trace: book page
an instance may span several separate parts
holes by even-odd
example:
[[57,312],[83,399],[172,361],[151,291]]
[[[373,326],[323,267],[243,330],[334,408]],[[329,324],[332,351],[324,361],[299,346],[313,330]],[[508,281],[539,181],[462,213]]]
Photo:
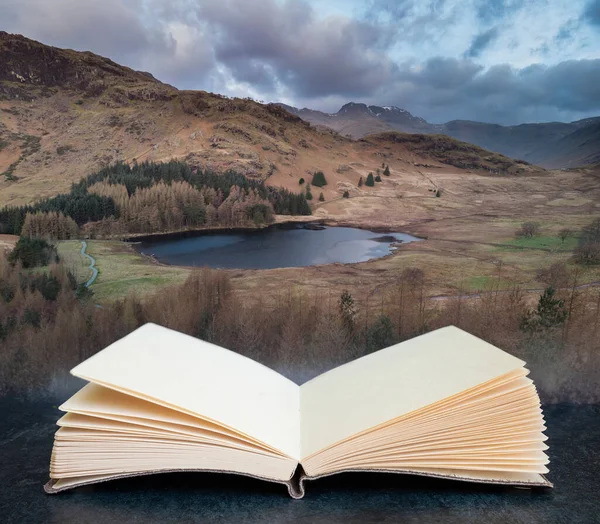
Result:
[[147,324],[73,368],[72,374],[91,382],[216,422],[264,443],[295,459],[299,459],[299,386],[269,368],[229,350],[154,324]]
[[334,369],[302,385],[300,389],[301,419],[301,456],[304,458],[347,438],[426,406],[457,394],[524,366],[524,362],[485,342],[455,327],[446,327],[371,354]]

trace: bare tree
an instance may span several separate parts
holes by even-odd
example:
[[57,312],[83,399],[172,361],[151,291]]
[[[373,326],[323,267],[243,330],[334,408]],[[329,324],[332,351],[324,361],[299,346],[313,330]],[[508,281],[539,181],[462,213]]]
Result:
[[524,222],[521,226],[515,233],[518,238],[520,237],[531,238],[539,234],[540,230],[540,225],[538,222],[528,221],[529,222]]
[[570,228],[564,228],[559,231],[559,235],[558,235],[562,242],[564,243],[567,238],[571,236],[573,232],[572,231]]

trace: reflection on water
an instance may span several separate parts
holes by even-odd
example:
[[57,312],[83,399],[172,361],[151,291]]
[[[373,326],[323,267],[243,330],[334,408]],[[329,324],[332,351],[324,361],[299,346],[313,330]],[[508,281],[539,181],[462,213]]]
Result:
[[420,239],[404,233],[394,233],[384,234],[353,228],[294,225],[283,227],[272,227],[257,231],[209,234],[185,238],[177,238],[143,241],[134,245],[139,252],[155,257],[158,261],[175,265],[246,269],[266,269],[290,267],[299,267],[335,263],[355,263],[385,256],[392,252],[394,244],[412,242]]

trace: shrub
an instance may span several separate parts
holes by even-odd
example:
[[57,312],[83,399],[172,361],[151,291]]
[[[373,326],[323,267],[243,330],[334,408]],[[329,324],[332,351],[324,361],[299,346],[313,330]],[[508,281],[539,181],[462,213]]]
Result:
[[435,192],[435,197],[439,198],[441,195],[441,193],[439,189]]
[[41,315],[38,311],[27,308],[24,312],[23,317],[23,324],[32,326],[33,327],[39,328],[40,326]]
[[362,187],[364,183],[363,177],[362,176],[359,178],[358,187]]
[[381,176],[379,174],[375,176],[375,181],[378,182],[382,182]]
[[383,173],[386,176],[390,176],[390,170],[388,165],[386,165]]
[[50,275],[43,273],[37,276],[30,282],[29,287],[31,291],[39,291],[45,300],[50,301],[55,301],[57,298],[61,288],[61,285],[58,279],[54,275]]
[[366,186],[372,187],[375,185],[374,178],[372,173],[369,173],[366,180]]
[[343,196],[343,198],[349,198],[350,196],[349,191],[344,191]]
[[591,223],[584,227],[580,236],[577,248],[575,249],[574,256],[576,262],[581,264],[590,265],[600,264],[600,218],[597,218]]
[[393,325],[390,319],[387,315],[381,314],[376,321],[368,330],[366,336],[366,340],[367,352],[373,352],[392,345],[396,342]]
[[322,187],[328,184],[326,180],[323,172],[322,171],[318,171],[313,174],[312,183],[314,186],[318,187]]
[[321,192],[319,196],[319,201],[323,202],[325,201],[324,194]]
[[593,265],[600,264],[600,242],[595,242],[585,241],[587,242],[582,242],[576,247],[573,255],[576,262],[580,264],[587,265]]
[[30,268],[40,266],[45,266],[53,262],[58,262],[59,258],[55,247],[42,239],[21,237],[18,241],[8,257],[9,262],[14,265],[19,260],[24,268]]
[[299,181],[299,185],[303,185],[305,183],[305,179],[304,178],[300,178]]

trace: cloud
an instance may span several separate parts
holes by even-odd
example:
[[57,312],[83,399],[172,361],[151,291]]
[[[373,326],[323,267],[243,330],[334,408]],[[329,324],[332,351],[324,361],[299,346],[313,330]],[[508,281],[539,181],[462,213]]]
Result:
[[600,27],[600,0],[590,0],[587,4],[584,10],[583,15],[583,19],[593,25]]
[[600,0],[345,0],[326,4],[315,0],[0,0],[0,19],[4,29],[56,46],[93,51],[136,69],[148,71],[161,80],[184,89],[202,89],[235,96],[247,96],[333,112],[348,101],[400,106],[435,123],[453,119],[470,119],[504,123],[578,119],[600,112],[598,49],[600,45]]
[[494,22],[505,19],[510,16],[513,15],[524,7],[524,0],[478,0],[475,6],[478,18],[485,22]]
[[519,69],[514,68],[507,64],[499,64],[486,69],[478,68],[471,60],[445,60],[442,67],[433,64],[437,61],[430,61],[421,72],[415,73],[408,66],[401,76],[405,80],[387,93],[386,103],[407,107],[416,114],[432,121],[437,122],[454,119],[466,119],[511,124],[530,121],[573,120],[600,111],[600,59],[564,61],[553,66],[538,64]]
[[493,27],[489,29],[478,34],[473,40],[468,50],[466,51],[465,56],[471,58],[478,57],[482,52],[485,49],[497,38],[498,34],[498,27]]
[[273,0],[257,0],[253,2],[242,0],[231,0],[219,2],[202,2],[197,11],[198,19],[204,22],[210,35],[216,59],[231,71],[236,80],[260,86],[271,93],[277,84],[282,84],[292,96],[317,97],[335,93],[348,96],[362,96],[372,93],[390,78],[395,66],[385,52],[390,42],[390,32],[367,22],[339,17],[317,18],[310,4],[298,1],[280,3]]

